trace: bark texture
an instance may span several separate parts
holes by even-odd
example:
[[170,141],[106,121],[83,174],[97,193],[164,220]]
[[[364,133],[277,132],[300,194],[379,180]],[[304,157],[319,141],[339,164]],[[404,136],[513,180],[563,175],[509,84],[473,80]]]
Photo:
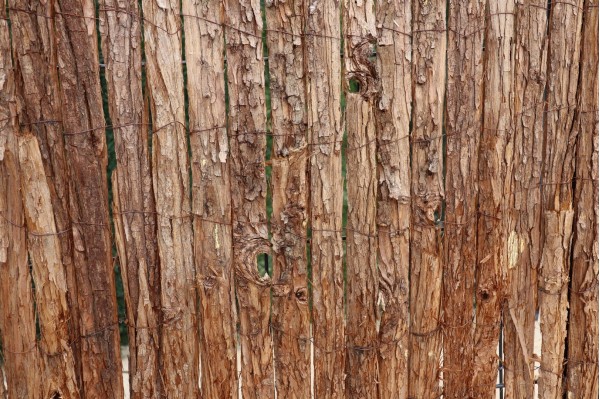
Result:
[[377,182],[375,105],[378,88],[378,77],[373,55],[376,38],[375,13],[373,0],[362,2],[348,1],[344,9],[345,45],[345,75],[348,148],[347,153],[347,175],[348,215],[346,242],[347,297],[346,356],[346,397],[376,398],[378,394],[377,348],[378,344],[377,317],[378,278],[377,263],[377,229],[376,222],[377,200]]
[[446,200],[444,232],[445,243],[443,286],[444,342],[443,346],[444,366],[444,397],[453,399],[472,398],[473,393],[469,378],[474,372],[473,332],[474,328],[474,312],[473,305],[475,274],[477,266],[477,240],[478,152],[481,134],[483,107],[483,41],[485,18],[485,0],[460,1],[451,0],[449,5],[447,66],[448,72],[446,111],[446,171],[445,184]]
[[507,237],[507,300],[503,305],[505,398],[531,398],[534,394],[534,342],[535,314],[537,306],[537,274],[540,257],[540,180],[543,161],[542,153],[543,149],[544,92],[546,83],[547,49],[547,2],[542,0],[530,0],[517,3],[516,16],[514,84],[512,138],[513,155],[512,160],[512,173],[510,177],[510,193],[507,199],[506,227]]
[[411,140],[412,146],[412,174],[411,191],[412,197],[410,275],[410,317],[411,323],[409,385],[409,397],[431,399],[439,395],[439,372],[441,356],[441,344],[440,317],[442,286],[442,243],[440,231],[444,193],[443,172],[443,150],[442,141],[445,86],[445,60],[447,39],[445,34],[446,26],[446,2],[441,0],[428,1],[420,0],[413,2],[413,107]]
[[311,374],[310,351],[310,316],[307,280],[307,252],[306,235],[308,219],[308,192],[307,165],[308,161],[304,39],[306,5],[304,0],[286,1],[276,0],[267,3],[266,13],[272,114],[273,148],[272,159],[272,173],[273,213],[271,219],[271,226],[274,255],[274,271],[272,317],[276,374],[276,386],[279,397],[294,398],[310,398],[310,378]]
[[193,242],[192,223],[190,217],[190,188],[187,140],[185,127],[184,90],[182,63],[180,4],[178,0],[163,1],[155,0],[143,0],[143,15],[149,22],[144,23],[147,82],[150,95],[153,132],[152,172],[158,225],[157,232],[160,268],[161,337],[159,355],[159,367],[163,385],[163,394],[169,398],[191,398],[199,395],[198,380],[199,372],[195,272],[192,246]]
[[598,45],[598,5],[586,0],[584,5],[580,76],[579,78],[577,119],[575,126],[578,135],[575,170],[575,215],[569,312],[569,318],[567,366],[567,398],[597,398],[599,393],[598,384],[598,313],[598,189]]
[[342,163],[341,155],[343,132],[340,98],[341,94],[340,25],[340,3],[335,1],[312,2],[308,8],[306,30],[306,59],[308,123],[310,153],[310,222],[312,231],[311,252],[312,280],[312,322],[314,346],[314,395],[318,398],[340,398],[344,396],[345,388],[344,380],[345,364],[344,310],[343,249],[341,233],[343,198]]
[[377,302],[380,321],[379,330],[379,390],[381,399],[389,397],[404,399],[408,397],[409,322],[409,266],[411,205],[410,127],[412,110],[412,81],[411,74],[412,50],[410,33],[412,29],[412,13],[411,2],[398,2],[394,0],[387,0],[376,3],[376,26],[378,30],[377,55],[377,72],[381,86],[375,115],[377,130],[377,208],[379,292]]
[[228,398],[237,396],[238,378],[236,371],[236,328],[237,316],[233,278],[232,257],[231,203],[230,180],[230,161],[226,122],[224,51],[224,34],[222,25],[207,23],[204,18],[222,20],[222,2],[218,0],[183,2],[183,12],[185,16],[186,56],[188,78],[190,138],[192,153],[193,198],[192,209],[196,218],[194,222],[194,246],[197,288],[200,298],[200,319],[202,392],[203,398]]
[[117,165],[113,177],[113,219],[115,223],[115,236],[124,285],[129,337],[129,363],[130,393],[132,399],[159,398],[161,382],[158,370],[160,289],[159,268],[157,256],[156,220],[148,146],[148,129],[142,92],[141,37],[138,2],[134,0],[119,2],[115,0],[101,0],[100,5],[100,27],[107,84],[109,111],[113,127]]
[[569,4],[557,3],[550,6],[549,27],[548,76],[545,143],[544,152],[544,167],[542,177],[542,218],[543,246],[541,258],[539,281],[539,295],[540,319],[542,338],[542,349],[538,384],[540,397],[551,399],[563,397],[563,377],[567,322],[569,277],[570,271],[574,213],[572,180],[575,172],[576,143],[578,130],[575,124],[577,97],[577,84],[579,80],[579,66],[583,0]]

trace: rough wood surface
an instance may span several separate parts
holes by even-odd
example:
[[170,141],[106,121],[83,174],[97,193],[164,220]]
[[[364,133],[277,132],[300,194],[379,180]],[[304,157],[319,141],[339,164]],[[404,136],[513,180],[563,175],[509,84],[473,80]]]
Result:
[[316,398],[340,398],[344,396],[345,387],[344,380],[345,369],[344,304],[342,225],[343,192],[342,169],[342,150],[343,128],[341,110],[341,53],[340,1],[312,2],[308,8],[306,30],[306,59],[308,126],[311,153],[309,159],[310,169],[310,225],[312,230],[311,251],[312,281],[312,321],[314,348],[314,394]]
[[190,187],[187,140],[185,126],[184,97],[184,87],[182,65],[180,2],[176,0],[165,1],[157,0],[144,0],[142,4],[144,18],[148,20],[144,24],[144,33],[148,89],[150,94],[153,131],[152,142],[152,168],[158,227],[157,234],[160,263],[160,281],[161,331],[159,357],[159,367],[163,385],[163,395],[172,398],[190,398],[199,395],[198,380],[199,370],[195,274],[193,254],[193,237],[190,210]]
[[439,374],[441,351],[440,317],[442,286],[442,243],[440,230],[442,215],[442,203],[444,195],[443,170],[443,144],[442,140],[445,86],[445,68],[446,42],[446,2],[441,0],[426,1],[421,0],[413,2],[413,68],[412,73],[413,107],[411,141],[412,145],[412,173],[411,190],[412,198],[410,264],[410,333],[409,397],[431,399],[440,395]]
[[107,156],[100,85],[96,27],[93,0],[60,0],[55,3],[55,28],[60,86],[60,95],[63,111],[66,162],[70,179],[69,192],[70,215],[72,223],[73,252],[80,322],[82,378],[81,396],[102,398],[121,397],[123,393],[116,297],[111,248],[106,170]]
[[[271,96],[273,141],[272,172],[273,213],[271,219],[271,226],[274,255],[274,270],[272,316],[277,393],[279,397],[294,398],[309,398],[311,373],[310,352],[310,315],[307,280],[307,252],[306,235],[308,219],[308,194],[307,164],[308,160],[305,67],[303,31],[305,27],[306,2],[302,0],[286,1],[276,0],[267,3],[266,18]],[[284,35],[281,31],[293,33]]]
[[117,165],[113,177],[113,219],[115,223],[115,238],[123,279],[128,322],[130,395],[132,399],[159,398],[161,381],[158,370],[158,364],[160,289],[159,270],[156,246],[156,220],[148,146],[148,129],[142,92],[142,80],[141,27],[137,0],[119,2],[112,0],[102,0],[99,5],[101,10],[99,19],[108,95],[109,112],[113,127]]
[[506,295],[508,300],[503,304],[504,368],[505,398],[531,398],[534,394],[534,340],[535,314],[537,306],[537,273],[540,257],[540,182],[542,164],[544,105],[544,92],[546,84],[547,49],[547,2],[543,0],[529,0],[516,4],[516,35],[514,82],[512,138],[513,153],[509,195],[506,199],[508,211],[504,216],[506,220],[508,269]]
[[378,289],[376,216],[377,208],[377,179],[375,110],[379,84],[373,53],[377,35],[374,4],[372,0],[362,2],[348,1],[344,8],[345,48],[345,70],[344,83],[347,103],[346,116],[348,144],[347,157],[347,175],[348,216],[346,242],[346,284],[347,307],[346,328],[346,397],[376,398],[378,394],[378,353],[377,309]]
[[569,313],[567,368],[567,398],[597,398],[599,393],[598,382],[598,314],[598,189],[598,45],[598,3],[587,0],[584,5],[580,71],[577,106],[578,117],[574,127],[578,133],[575,172],[575,214]]
[[478,152],[481,134],[483,107],[483,43],[485,20],[485,0],[451,0],[449,5],[448,26],[448,49],[447,64],[448,76],[446,110],[446,172],[445,185],[446,199],[444,241],[445,247],[443,285],[444,341],[443,346],[444,368],[444,397],[456,399],[473,397],[470,379],[465,377],[473,375],[474,369],[473,335],[474,317],[473,305],[475,273],[477,266],[477,236]]
[[381,399],[389,397],[404,399],[408,398],[409,318],[409,265],[411,206],[411,175],[409,134],[412,110],[412,87],[411,68],[412,56],[411,37],[397,32],[412,32],[412,2],[398,2],[394,0],[387,0],[376,3],[376,25],[378,29],[377,56],[377,72],[381,84],[376,113],[378,200],[377,208],[379,292],[377,306],[380,313],[379,340],[379,390]]
[[192,154],[193,201],[192,210],[197,217],[194,221],[194,248],[198,291],[200,298],[200,319],[202,392],[203,398],[228,398],[237,396],[238,380],[236,369],[236,328],[237,316],[233,278],[232,257],[231,204],[230,181],[230,161],[226,122],[224,54],[224,34],[222,25],[207,23],[204,18],[222,20],[222,2],[218,0],[183,2],[183,12],[185,16],[186,58],[188,78],[190,138]]
[[568,309],[568,294],[572,245],[574,210],[572,181],[575,171],[576,142],[578,133],[575,123],[577,99],[577,84],[579,80],[579,66],[583,0],[579,0],[569,4],[558,3],[550,5],[549,26],[549,47],[548,47],[546,128],[544,154],[544,166],[542,174],[542,226],[543,242],[539,278],[539,308],[542,339],[540,369],[538,384],[540,397],[549,399],[562,398],[564,392],[563,377]]

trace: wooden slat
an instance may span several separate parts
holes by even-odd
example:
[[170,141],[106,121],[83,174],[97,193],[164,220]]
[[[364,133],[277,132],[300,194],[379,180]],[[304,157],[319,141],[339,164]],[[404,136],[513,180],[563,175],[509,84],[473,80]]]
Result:
[[404,399],[408,397],[409,315],[409,267],[411,203],[411,175],[409,134],[412,109],[412,81],[411,74],[412,50],[410,33],[412,29],[412,5],[410,1],[401,2],[387,0],[376,3],[376,25],[380,27],[377,46],[377,71],[381,85],[376,116],[377,129],[378,195],[377,213],[379,289],[378,306],[380,314],[379,339],[379,365],[380,397]]
[[598,17],[598,3],[587,0],[584,5],[581,51],[581,75],[579,81],[578,96],[577,143],[575,171],[575,215],[576,219],[574,231],[569,317],[567,371],[567,397],[592,399],[598,397],[598,314],[598,178]]
[[342,223],[343,190],[341,153],[343,133],[341,110],[340,3],[332,1],[314,2],[309,5],[306,29],[306,64],[309,143],[311,150],[309,161],[310,167],[310,223],[312,231],[311,251],[312,283],[314,362],[314,394],[316,398],[340,398],[344,396],[345,351],[344,332],[344,287],[342,263],[343,251],[341,230]]
[[446,1],[435,0],[427,2],[413,1],[413,69],[412,73],[413,87],[413,107],[411,141],[412,145],[412,200],[410,264],[410,317],[411,323],[409,385],[409,397],[422,398],[433,398],[439,395],[439,372],[441,352],[440,316],[442,285],[442,247],[441,236],[442,200],[444,195],[443,172],[443,144],[442,140],[445,75],[446,35]]
[[93,0],[60,0],[55,3],[55,28],[60,86],[60,94],[63,110],[63,127],[65,136],[65,150],[70,179],[69,192],[70,213],[74,246],[74,262],[80,322],[82,378],[81,396],[103,398],[121,397],[123,393],[116,297],[111,247],[106,170],[107,156],[99,72],[96,26]]
[[242,354],[242,394],[244,398],[271,398],[275,396],[272,357],[272,337],[270,333],[270,277],[258,275],[257,258],[259,254],[270,252],[266,207],[265,157],[266,153],[266,121],[264,67],[261,33],[263,25],[259,0],[244,1],[238,0],[225,0],[226,23],[230,28],[226,30],[227,79],[230,99],[229,126],[231,153],[231,187],[233,227],[233,259],[237,297],[239,308],[241,350]]
[[195,274],[192,243],[193,239],[191,218],[187,139],[185,130],[184,91],[182,64],[180,2],[176,0],[166,2],[157,0],[144,0],[142,4],[144,19],[144,33],[148,89],[150,94],[153,131],[152,144],[152,160],[153,186],[156,204],[158,229],[157,233],[160,264],[161,331],[159,357],[159,368],[163,384],[163,395],[172,398],[194,398],[199,394],[198,382],[199,370]]
[[272,317],[277,390],[279,397],[294,398],[310,398],[310,316],[307,280],[307,255],[306,234],[308,219],[308,190],[307,167],[308,163],[306,97],[303,32],[305,25],[306,1],[296,0],[291,2],[277,1],[267,4],[266,16],[272,113],[273,149],[272,158],[272,176],[273,210],[271,221],[274,249],[274,271]]
[[378,289],[376,215],[377,202],[375,110],[379,85],[373,54],[377,33],[375,23],[374,1],[359,2],[349,1],[344,8],[345,49],[345,76],[348,149],[347,154],[347,176],[348,216],[346,241],[347,255],[346,265],[347,297],[346,346],[347,350],[346,377],[346,397],[374,398],[378,397],[378,352],[377,309]]
[[192,211],[200,217],[194,219],[194,247],[200,308],[202,394],[204,398],[225,398],[236,397],[238,388],[236,368],[236,328],[237,316],[233,278],[232,255],[231,204],[230,179],[230,161],[226,124],[224,53],[224,34],[222,25],[210,23],[204,19],[211,19],[221,22],[219,18],[223,3],[219,0],[199,3],[183,2],[183,12],[185,16],[186,58],[188,77],[189,112],[191,135],[193,194]]
[[545,77],[547,50],[547,2],[543,0],[530,0],[516,6],[516,44],[513,107],[514,117],[511,129],[513,150],[510,192],[506,205],[509,210],[505,213],[508,251],[507,300],[503,306],[504,338],[504,381],[506,398],[531,398],[534,394],[534,342],[535,314],[537,306],[537,269],[540,258],[540,180],[542,164]]
[[544,168],[542,174],[542,223],[543,245],[540,268],[539,287],[539,304],[542,346],[538,384],[540,397],[551,399],[562,398],[564,389],[563,384],[563,375],[565,355],[565,342],[568,313],[568,293],[572,245],[574,211],[572,183],[562,184],[573,179],[575,171],[576,141],[578,131],[575,123],[578,85],[583,0],[571,3],[556,3],[550,5],[549,26],[549,44],[548,51],[546,128],[544,154]]
[[445,249],[443,310],[445,327],[443,341],[444,397],[456,399],[472,397],[471,379],[474,371],[473,333],[474,313],[473,304],[475,273],[477,266],[477,236],[478,152],[481,134],[483,106],[483,40],[485,21],[485,0],[451,0],[449,5],[447,66],[448,76],[446,108],[446,170],[445,187],[446,199],[444,241]]
[[142,80],[141,27],[137,0],[118,2],[114,0],[101,0],[100,27],[108,95],[109,112],[113,127],[117,165],[113,177],[113,219],[115,223],[115,237],[123,279],[128,322],[129,346],[129,381],[131,399],[159,398],[161,384],[158,368],[159,321],[160,293],[159,269],[156,246],[156,220],[148,146],[148,129],[142,92]]

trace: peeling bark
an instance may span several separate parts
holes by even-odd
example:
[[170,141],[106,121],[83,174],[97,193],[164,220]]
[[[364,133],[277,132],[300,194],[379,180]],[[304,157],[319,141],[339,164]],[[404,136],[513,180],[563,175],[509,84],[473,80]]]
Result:
[[[276,376],[276,386],[279,397],[292,398],[309,398],[311,394],[310,385],[311,366],[310,359],[310,312],[308,299],[306,230],[308,221],[308,183],[307,174],[308,158],[304,42],[303,34],[305,26],[306,3],[302,0],[287,1],[276,0],[267,4],[266,12],[269,55],[273,137],[272,172],[273,212],[271,220],[272,238],[274,250],[274,272],[272,314]],[[292,35],[280,33],[281,31],[293,33]]]
[[236,315],[232,260],[232,247],[230,173],[230,162],[226,122],[223,26],[204,21],[222,14],[222,2],[218,0],[183,2],[183,12],[187,17],[185,22],[186,58],[188,75],[189,113],[191,136],[193,191],[192,209],[195,215],[202,217],[194,219],[194,246],[197,288],[200,296],[200,319],[202,391],[203,398],[226,398],[237,397],[238,381],[236,366]]

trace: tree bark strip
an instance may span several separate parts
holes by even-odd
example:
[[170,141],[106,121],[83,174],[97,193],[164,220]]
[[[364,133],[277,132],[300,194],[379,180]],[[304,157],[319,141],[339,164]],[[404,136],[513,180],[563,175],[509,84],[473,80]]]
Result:
[[442,244],[440,231],[444,193],[443,172],[443,144],[442,140],[445,85],[446,27],[446,2],[441,0],[427,1],[420,0],[413,2],[413,107],[411,142],[412,146],[412,203],[410,273],[410,313],[411,327],[409,381],[409,397],[431,399],[440,395],[438,371],[440,367],[441,347],[440,317],[442,286]]
[[[58,231],[70,231],[57,236],[60,242],[61,260],[66,273],[68,292],[67,297],[70,316],[67,321],[71,344],[75,362],[75,369],[80,389],[82,386],[81,344],[80,340],[78,294],[75,266],[73,259],[73,236],[71,232],[71,218],[69,212],[69,189],[70,185],[66,160],[65,140],[63,135],[61,102],[58,78],[57,55],[54,26],[54,2],[44,2],[24,0],[9,0],[11,11],[13,55],[15,66],[15,81],[17,88],[18,117],[19,123],[34,133],[38,140],[51,197],[56,227]],[[39,13],[47,18],[37,17]]]
[[547,2],[543,0],[529,0],[516,4],[516,42],[513,108],[514,117],[511,129],[513,151],[510,191],[507,204],[509,211],[503,216],[506,220],[508,267],[506,301],[503,305],[505,398],[509,399],[534,397],[534,344],[535,314],[537,306],[537,270],[540,258],[540,180],[541,176],[543,143],[544,95],[546,80],[547,52]]
[[7,392],[10,398],[21,399],[36,398],[40,396],[40,361],[36,338],[36,326],[31,279],[28,262],[25,221],[22,201],[16,119],[15,88],[6,7],[0,7],[0,231],[0,271],[2,275],[0,282],[0,327],[2,343],[2,356],[7,385]]
[[93,1],[59,0],[55,5],[55,30],[57,43],[58,71],[63,114],[66,160],[70,177],[69,196],[74,248],[74,261],[80,322],[82,377],[81,396],[102,398],[119,397],[123,394],[116,296],[111,249],[106,171],[107,157],[99,73],[97,41]]
[[347,255],[347,307],[346,346],[347,350],[346,375],[346,397],[378,398],[378,355],[377,306],[378,290],[377,251],[377,183],[375,103],[379,87],[377,72],[372,56],[377,35],[373,0],[362,2],[348,1],[344,8],[345,50],[345,76],[348,147],[347,156],[347,177],[348,217],[346,241]]
[[578,115],[575,127],[578,131],[576,160],[575,185],[575,215],[569,312],[567,371],[567,398],[598,398],[598,314],[598,165],[598,4],[586,0],[583,17],[583,28],[581,50],[581,63],[578,93]]
[[412,80],[411,76],[412,50],[410,33],[412,29],[412,5],[410,1],[401,2],[387,0],[376,3],[376,24],[379,31],[377,47],[377,72],[381,84],[376,114],[378,197],[377,207],[379,294],[377,304],[380,318],[379,335],[379,390],[381,398],[408,399],[409,317],[409,268],[411,201],[411,175],[409,134],[412,110]]
[[57,396],[65,398],[80,398],[77,382],[73,353],[70,346],[67,320],[70,316],[67,301],[67,282],[61,258],[59,235],[67,233],[58,231],[55,224],[50,191],[45,174],[40,150],[35,137],[29,132],[19,136],[19,165],[21,176],[21,190],[28,233],[28,247],[35,287],[35,299],[41,338],[39,342],[41,368],[43,377],[41,384],[41,396],[48,398]]
[[153,134],[152,172],[158,224],[157,236],[160,262],[161,338],[159,354],[159,367],[163,385],[163,395],[172,398],[191,398],[199,395],[198,378],[199,373],[195,273],[193,251],[193,238],[190,208],[187,137],[185,129],[184,90],[182,63],[180,4],[178,0],[163,1],[153,0],[143,0],[145,46],[148,88],[150,93]]
[[229,127],[231,151],[231,186],[233,229],[233,260],[239,312],[242,359],[242,394],[244,398],[271,398],[275,396],[273,371],[272,340],[270,329],[270,277],[258,275],[257,258],[259,254],[270,252],[266,207],[265,157],[266,153],[266,122],[264,65],[261,40],[262,24],[260,1],[225,0],[226,24],[232,28],[226,30],[227,55],[227,79],[230,98]]
[[308,160],[305,68],[304,48],[305,40],[302,36],[304,32],[307,11],[305,1],[297,0],[289,2],[278,0],[268,4],[266,9],[269,56],[273,140],[272,173],[273,213],[271,219],[272,240],[274,249],[274,272],[272,314],[276,376],[276,386],[279,397],[292,398],[310,398],[310,312],[308,300],[306,231],[308,220],[308,187],[307,172]]
[[222,4],[220,0],[211,0],[206,2],[183,2],[183,12],[185,16],[186,58],[188,75],[189,113],[191,134],[193,193],[192,211],[198,218],[194,219],[194,247],[197,276],[197,287],[200,298],[200,318],[202,393],[204,398],[228,398],[237,396],[238,382],[236,367],[236,315],[232,260],[231,197],[230,186],[230,162],[226,122],[224,55],[224,34],[222,25],[207,23],[204,18],[221,20],[216,16],[222,16]]
[[448,46],[447,61],[448,75],[446,109],[446,133],[447,137],[445,190],[446,194],[445,243],[443,289],[444,334],[443,338],[444,370],[444,397],[455,399],[474,397],[469,377],[474,373],[473,329],[474,325],[474,311],[473,306],[475,275],[477,264],[477,238],[478,152],[481,134],[483,107],[483,43],[485,20],[485,0],[460,1],[451,0],[449,5],[448,28]]
[[312,231],[311,252],[312,278],[312,312],[314,352],[314,394],[316,398],[342,398],[345,391],[344,376],[345,370],[344,303],[342,224],[343,190],[341,153],[343,134],[343,127],[341,110],[340,3],[333,1],[310,3],[306,28],[306,61],[308,122],[310,157],[310,223]]
[[101,0],[100,25],[107,83],[109,110],[113,126],[117,166],[113,175],[115,237],[123,279],[127,309],[129,341],[129,371],[131,399],[159,398],[161,383],[158,368],[159,334],[160,283],[156,244],[156,220],[148,146],[148,130],[142,91],[141,48],[141,27],[137,0],[118,2],[114,0]]
[[542,341],[542,350],[540,363],[539,392],[540,397],[551,399],[562,397],[564,392],[563,381],[567,319],[569,278],[571,258],[574,213],[572,180],[575,172],[576,145],[578,130],[576,125],[577,85],[579,78],[579,66],[583,0],[579,0],[570,4],[556,3],[551,5],[549,24],[548,74],[545,145],[544,152],[544,168],[542,178],[542,201],[543,211],[542,222],[543,246],[541,258],[539,282],[539,300]]

